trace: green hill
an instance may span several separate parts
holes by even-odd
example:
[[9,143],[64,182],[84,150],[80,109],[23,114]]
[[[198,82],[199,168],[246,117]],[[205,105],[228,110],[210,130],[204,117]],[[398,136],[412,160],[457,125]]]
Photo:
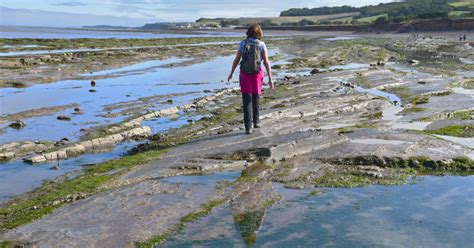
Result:
[[271,17],[266,17],[244,18],[201,18],[196,21],[197,24],[208,25],[217,25],[226,26],[222,24],[235,25],[247,25],[253,23],[258,23],[263,24],[267,26],[272,25],[281,25],[291,23],[298,23],[307,21],[314,24],[319,23],[322,21],[326,21],[336,19],[345,18],[349,18],[351,21],[353,16],[358,16],[360,12],[345,12],[347,13],[329,14],[325,15],[309,16],[293,16]]
[[[382,3],[378,5],[371,5],[357,8],[349,6],[312,8],[294,8],[287,10],[281,12],[280,16],[316,16],[331,13],[342,13],[342,11],[348,10],[361,13],[357,16],[354,16],[351,21],[353,23],[361,23],[368,24],[373,23],[379,18],[386,18],[388,22],[403,22],[415,19],[429,19],[445,17],[456,18],[469,18],[474,17],[473,13],[474,7],[474,0],[406,0],[401,2]],[[350,21],[346,18],[339,18],[339,20],[334,20],[331,22],[346,22]]]

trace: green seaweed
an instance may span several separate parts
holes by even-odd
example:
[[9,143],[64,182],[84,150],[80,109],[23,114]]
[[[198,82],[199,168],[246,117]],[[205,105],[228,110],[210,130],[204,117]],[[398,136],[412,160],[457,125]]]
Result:
[[45,182],[42,186],[26,195],[15,198],[0,207],[0,232],[8,229],[12,229],[40,218],[50,213],[54,210],[65,205],[68,199],[75,196],[80,199],[100,191],[100,186],[109,181],[128,171],[134,166],[158,159],[167,151],[164,149],[161,150],[149,151],[112,160],[99,164],[95,166],[87,167],[82,175],[76,178],[57,183],[53,182]]
[[369,119],[370,120],[374,120],[379,119],[383,117],[383,112],[374,112],[376,113],[371,113],[364,116],[365,117]]
[[410,102],[414,105],[425,104],[429,102],[430,97],[426,95],[419,95],[417,96],[411,97],[411,98]]
[[307,194],[307,197],[312,197],[321,195],[327,192],[323,190],[314,190],[310,192]]
[[316,178],[313,182],[314,186],[319,187],[332,187],[345,188],[360,187],[364,187],[373,183],[368,177],[356,174],[346,173],[335,173],[333,174],[329,174]]
[[474,114],[474,109],[469,110],[459,111],[453,113],[453,118],[457,118],[463,120],[471,120],[473,118]]
[[461,137],[470,138],[474,137],[474,125],[453,125],[434,130],[426,130],[423,132],[429,134],[444,135],[448,136]]
[[361,129],[368,128],[372,128],[370,129],[377,128],[377,125],[373,123],[365,123],[361,124],[357,124],[353,127]]
[[373,156],[367,155],[369,156],[358,156],[340,159],[332,162],[337,164],[349,166],[360,165],[373,165],[385,168],[391,168],[414,169],[418,171],[449,171],[454,172],[459,171],[474,172],[474,161],[467,157],[457,157],[450,160],[434,160],[425,156],[416,156],[407,158],[395,157],[385,157]]
[[425,107],[410,106],[412,107],[406,108],[404,109],[403,113],[410,113],[419,112],[423,112],[429,109]]

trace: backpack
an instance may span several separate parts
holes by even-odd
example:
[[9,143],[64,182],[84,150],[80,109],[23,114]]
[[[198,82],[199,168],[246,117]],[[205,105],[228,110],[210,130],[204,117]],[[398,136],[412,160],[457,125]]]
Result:
[[256,74],[260,72],[261,68],[261,52],[259,48],[259,45],[260,41],[247,39],[246,41],[245,39],[245,45],[242,53],[241,70],[242,70],[246,73],[251,74]]

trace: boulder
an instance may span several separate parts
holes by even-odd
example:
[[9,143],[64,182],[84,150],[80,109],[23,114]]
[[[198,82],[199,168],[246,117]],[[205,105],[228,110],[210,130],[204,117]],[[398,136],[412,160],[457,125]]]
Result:
[[316,74],[317,74],[321,72],[319,69],[316,68],[314,69],[309,73],[313,75]]
[[144,116],[142,116],[146,119],[151,119],[156,118],[156,116],[154,112],[152,113],[150,113]]
[[55,146],[64,146],[68,144],[69,144],[69,140],[68,138],[64,138],[59,141],[55,143]]
[[159,111],[160,113],[160,115],[170,115],[177,114],[179,111],[177,107],[171,107],[169,108],[163,109]]
[[30,158],[25,159],[24,161],[28,163],[42,163],[47,161],[47,159],[42,155],[38,155]]
[[72,157],[80,155],[86,152],[86,148],[84,146],[77,144],[76,145],[69,147],[68,146],[65,150],[68,157]]
[[90,141],[92,142],[92,148],[95,149],[97,149],[101,147],[101,145],[99,139],[94,139]]
[[85,141],[77,143],[82,146],[87,150],[91,150],[93,149],[93,145],[92,141]]
[[420,63],[420,61],[412,59],[413,60],[406,61],[409,63],[413,65],[416,65]]
[[114,146],[115,144],[115,142],[113,138],[109,137],[104,137],[106,138],[99,138],[98,140],[100,144],[101,147],[107,147]]
[[36,144],[32,142],[26,142],[21,145],[17,147],[17,150],[21,152],[26,152],[34,150],[34,149],[36,146]]
[[183,105],[179,107],[179,109],[184,110],[188,110],[194,108],[196,108],[196,105],[194,104],[185,104],[187,105]]
[[123,136],[120,134],[117,134],[109,136],[113,139],[116,144],[119,143],[124,140]]
[[18,61],[20,61],[21,65],[26,66],[30,64],[32,62],[30,60],[25,58],[22,58]]
[[25,127],[26,125],[23,121],[19,120],[18,120],[14,122],[9,125],[9,127],[16,129],[21,129]]
[[5,153],[0,153],[0,160],[7,160],[11,159],[15,157],[15,153],[11,152],[3,152]]
[[39,153],[43,152],[49,148],[44,144],[37,144],[34,150],[35,152]]
[[58,121],[59,120],[66,121],[70,121],[71,119],[71,117],[66,115],[61,115],[57,116]]

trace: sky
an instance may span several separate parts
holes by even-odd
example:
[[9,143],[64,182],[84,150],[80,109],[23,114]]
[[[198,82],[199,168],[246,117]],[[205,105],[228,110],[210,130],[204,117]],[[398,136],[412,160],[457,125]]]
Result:
[[146,23],[163,22],[192,22],[201,17],[213,18],[218,17],[263,17],[278,16],[281,11],[291,8],[305,7],[338,6],[344,5],[359,6],[384,2],[391,2],[391,0],[359,0],[355,1],[343,0],[228,0],[99,0],[0,0],[0,25],[37,26],[68,27],[79,27],[83,25],[101,25],[140,26]]

